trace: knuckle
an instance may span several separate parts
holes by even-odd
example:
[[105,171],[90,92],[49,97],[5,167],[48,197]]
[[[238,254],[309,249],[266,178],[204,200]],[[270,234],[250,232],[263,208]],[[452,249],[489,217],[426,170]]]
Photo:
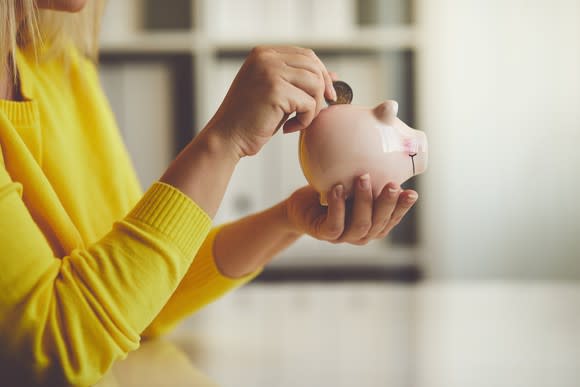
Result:
[[261,76],[270,76],[273,74],[277,75],[280,71],[280,61],[276,59],[276,58],[271,49],[262,49],[251,56],[251,62],[255,69],[260,72]]
[[309,125],[315,117],[317,108],[317,104],[315,99],[309,96],[303,102],[299,104],[298,109],[299,107],[299,113],[298,117],[301,122],[306,125]]
[[251,49],[250,54],[250,56],[257,56],[261,52],[262,48],[261,46],[255,46]]
[[312,58],[317,58],[317,57],[313,49],[309,48],[304,48],[304,54]]
[[365,221],[361,221],[354,224],[353,227],[356,232],[360,234],[365,234],[369,231],[372,226],[373,225],[369,222]]
[[391,222],[393,225],[397,225],[401,222],[402,218],[402,215],[398,215],[394,216],[391,220]]
[[272,51],[271,49],[266,46],[260,45],[253,47],[250,53],[251,57],[252,56],[260,57]]
[[273,95],[282,95],[283,91],[283,84],[279,77],[275,74],[269,74],[268,77],[268,86],[269,92]]
[[263,66],[261,68],[262,76],[268,80],[270,82],[276,82],[280,80],[280,70],[278,66],[272,61],[268,60],[264,60],[263,62]]
[[324,86],[325,84],[324,73],[323,75],[322,69],[317,69],[317,71],[312,73],[316,80],[319,84],[320,85]]

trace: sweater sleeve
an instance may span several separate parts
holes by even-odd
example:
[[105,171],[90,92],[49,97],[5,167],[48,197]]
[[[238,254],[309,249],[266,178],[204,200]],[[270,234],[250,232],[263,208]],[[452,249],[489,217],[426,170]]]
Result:
[[148,328],[144,331],[143,336],[149,338],[165,334],[184,318],[228,292],[254,279],[262,271],[260,269],[243,277],[234,279],[222,275],[216,266],[213,251],[215,239],[223,225],[212,229],[199,250],[192,264],[175,292],[159,314]]
[[56,257],[21,199],[22,185],[11,180],[0,159],[0,374],[3,380],[14,380],[19,385],[39,384],[48,385],[88,385],[97,382],[115,360],[125,357],[128,351],[138,348],[141,333],[157,315],[181,281],[211,227],[211,219],[191,200],[173,187],[160,183],[155,183],[126,217],[113,225],[111,230],[101,240],[82,250],[74,250],[68,256]]

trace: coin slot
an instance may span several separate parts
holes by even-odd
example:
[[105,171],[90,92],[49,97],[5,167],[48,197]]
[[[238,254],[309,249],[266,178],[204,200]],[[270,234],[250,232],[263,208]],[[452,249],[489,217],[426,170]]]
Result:
[[412,154],[409,154],[410,157],[412,162],[412,176],[415,176],[416,172],[414,157],[418,154],[416,153]]

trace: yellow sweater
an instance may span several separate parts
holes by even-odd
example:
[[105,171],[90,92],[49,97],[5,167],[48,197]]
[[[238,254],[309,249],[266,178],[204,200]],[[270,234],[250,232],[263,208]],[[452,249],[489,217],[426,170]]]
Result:
[[39,383],[54,385],[88,385],[97,382],[114,362],[138,347],[141,335],[157,335],[167,330],[182,318],[229,290],[251,279],[253,275],[232,281],[220,275],[214,264],[212,246],[217,229],[210,230],[211,220],[193,201],[169,185],[156,182],[143,196],[105,97],[100,88],[96,68],[87,60],[72,51],[70,68],[66,69],[59,61],[53,60],[37,64],[33,55],[19,51],[16,60],[21,79],[21,86],[26,102],[0,101],[0,381],[12,380],[15,385]]

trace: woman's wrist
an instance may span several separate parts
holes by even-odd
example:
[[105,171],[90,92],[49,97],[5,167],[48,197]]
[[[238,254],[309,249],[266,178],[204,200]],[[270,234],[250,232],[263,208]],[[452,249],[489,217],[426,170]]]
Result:
[[289,235],[299,237],[305,233],[295,225],[291,220],[289,216],[288,207],[288,199],[286,199],[279,203],[271,209],[276,213],[279,220],[279,225],[281,229]]
[[222,275],[231,278],[239,278],[247,275],[266,265],[280,252],[296,241],[303,234],[290,223],[285,211],[285,202],[281,202],[276,205],[264,211],[249,216],[224,226],[217,235],[214,243],[214,256],[216,266]]
[[195,137],[175,159],[159,181],[172,185],[188,196],[202,208],[209,216],[213,218],[219,206],[231,176],[240,159],[240,155],[235,142],[217,128],[208,126]]
[[196,137],[192,142],[200,142],[205,149],[212,154],[219,155],[228,161],[232,161],[237,164],[238,161],[244,156],[236,141],[229,135],[228,131],[210,122]]

